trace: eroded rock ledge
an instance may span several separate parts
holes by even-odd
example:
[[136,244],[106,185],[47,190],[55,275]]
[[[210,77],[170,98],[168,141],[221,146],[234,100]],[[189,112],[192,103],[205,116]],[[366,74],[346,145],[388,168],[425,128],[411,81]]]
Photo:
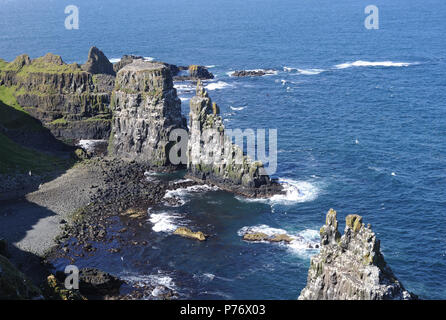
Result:
[[200,182],[213,184],[225,190],[248,197],[255,198],[267,197],[284,192],[281,185],[271,179],[265,172],[263,164],[259,161],[254,161],[244,154],[243,150],[237,145],[232,143],[231,137],[225,135],[225,129],[218,105],[212,101],[207,92],[199,80],[197,84],[196,94],[190,101],[190,127],[187,157],[188,177]]
[[299,300],[387,300],[391,299],[400,300],[417,299],[415,295],[407,291],[397,279],[390,268],[386,263],[380,251],[380,242],[368,224],[367,228],[362,222],[362,217],[358,215],[350,215],[346,217],[346,226],[343,236],[338,231],[338,223],[335,210],[330,209],[326,217],[326,224],[320,229],[321,241],[321,248],[320,253],[312,258],[308,274],[307,284],[299,296]]

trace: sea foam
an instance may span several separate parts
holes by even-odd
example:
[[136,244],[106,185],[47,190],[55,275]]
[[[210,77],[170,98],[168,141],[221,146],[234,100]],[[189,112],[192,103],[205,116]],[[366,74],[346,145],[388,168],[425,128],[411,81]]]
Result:
[[320,191],[318,187],[312,183],[305,181],[298,181],[290,179],[279,179],[278,182],[282,184],[285,193],[281,194],[275,195],[269,198],[265,198],[251,199],[238,196],[236,198],[241,201],[248,202],[262,202],[272,204],[276,204],[291,205],[295,203],[306,202],[312,201],[316,199]]
[[219,81],[217,82],[213,82],[206,85],[205,88],[209,91],[218,90],[232,87],[234,86],[223,81]]
[[[241,228],[237,233],[241,237],[247,233],[257,233],[255,232],[263,233],[270,236],[281,234],[285,234],[291,238],[292,238],[292,241],[288,243],[283,242],[278,244],[279,245],[284,246],[291,251],[290,252],[306,258],[310,257],[313,254],[318,250],[320,240],[319,231],[311,229],[306,229],[297,233],[289,232],[283,229],[278,228],[274,228],[264,224],[254,226],[246,226]],[[271,242],[265,241],[256,241],[258,242],[269,243]]]
[[374,62],[358,60],[358,61],[353,62],[349,62],[341,64],[335,65],[335,68],[340,69],[344,69],[354,67],[408,67],[408,66],[416,64],[416,63],[403,62],[383,61]]

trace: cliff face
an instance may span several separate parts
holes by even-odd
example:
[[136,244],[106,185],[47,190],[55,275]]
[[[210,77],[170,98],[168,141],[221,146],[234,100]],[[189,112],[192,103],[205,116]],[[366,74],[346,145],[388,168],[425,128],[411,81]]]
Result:
[[246,156],[240,147],[232,143],[232,139],[225,135],[225,130],[218,105],[212,102],[208,94],[204,89],[200,81],[198,83],[195,96],[190,100],[190,130],[187,159],[187,165],[190,177],[205,182],[209,182],[229,191],[249,197],[264,197],[279,193],[283,190],[280,185],[271,181],[268,175],[263,173],[263,164],[257,161],[253,161]]
[[380,243],[370,226],[365,227],[362,221],[362,217],[357,215],[350,215],[346,217],[346,225],[344,235],[340,235],[338,231],[338,223],[335,211],[331,208],[326,217],[326,224],[320,229],[321,241],[320,253],[312,258],[308,274],[307,286],[301,292],[298,300],[364,300],[413,299],[417,297],[405,290],[402,284],[397,280],[380,251]]
[[186,129],[186,120],[181,114],[181,102],[176,93],[169,68],[160,63],[154,63],[141,60],[135,60],[130,64],[126,65],[117,74],[115,90],[112,97],[112,104],[114,113],[113,128],[109,149],[114,155],[124,158],[149,163],[156,166],[166,166],[170,164],[168,157],[170,149],[173,143],[169,141],[169,136],[172,130],[178,128]]
[[28,113],[42,122],[57,138],[70,139],[100,139],[108,137],[111,125],[111,115],[109,107],[111,91],[114,84],[114,76],[103,74],[93,74],[84,70],[92,70],[96,72],[107,71],[108,59],[96,48],[92,48],[86,65],[82,68],[76,64],[65,64],[59,56],[51,54],[32,60],[26,55],[21,55],[10,63],[0,60],[0,85],[8,88],[17,104]]

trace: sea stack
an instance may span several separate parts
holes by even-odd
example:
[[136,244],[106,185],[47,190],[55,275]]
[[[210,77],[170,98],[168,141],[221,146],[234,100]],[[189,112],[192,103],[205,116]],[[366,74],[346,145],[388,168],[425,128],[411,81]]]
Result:
[[335,210],[331,209],[327,213],[325,225],[320,229],[321,243],[320,253],[312,257],[308,274],[307,284],[299,296],[299,300],[408,300],[418,298],[413,294],[407,291],[394,275],[391,269],[386,263],[380,251],[380,242],[368,224],[367,228],[362,222],[362,217],[358,215],[347,215],[346,220],[346,226],[343,236],[338,231],[338,223]]
[[109,143],[109,149],[112,154],[128,160],[134,160],[161,167],[170,165],[169,152],[174,142],[169,141],[169,136],[172,130],[181,128],[187,130],[186,120],[181,114],[181,102],[177,95],[169,68],[160,63],[154,63],[137,59],[122,68],[117,75],[115,89],[112,94],[113,128]]
[[266,197],[283,192],[280,184],[273,182],[265,172],[263,164],[258,161],[254,161],[244,154],[243,150],[237,145],[232,143],[231,137],[225,135],[225,129],[218,105],[212,101],[200,80],[197,82],[196,95],[190,99],[190,126],[187,159],[188,177],[202,182],[206,182],[217,186],[225,190],[251,198]]
[[92,74],[101,74],[116,75],[112,64],[101,50],[93,46],[89,50],[87,62],[83,66],[82,64],[82,69]]

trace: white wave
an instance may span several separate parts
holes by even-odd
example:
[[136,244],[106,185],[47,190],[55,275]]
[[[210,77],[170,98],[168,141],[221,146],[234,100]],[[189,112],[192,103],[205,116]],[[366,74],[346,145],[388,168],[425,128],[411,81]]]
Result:
[[[300,232],[296,233],[291,233],[279,228],[274,228],[264,224],[253,226],[246,226],[241,228],[237,233],[241,238],[244,234],[258,232],[263,233],[269,236],[272,236],[280,234],[285,234],[290,237],[292,241],[288,243],[278,243],[278,245],[286,246],[289,249],[294,253],[307,257],[314,253],[319,247],[320,240],[319,231],[311,229],[306,229]],[[270,243],[266,241],[258,241],[262,242]]]
[[318,230],[307,229],[298,233],[298,234],[294,240],[288,244],[288,247],[292,253],[308,258],[315,253],[316,253],[319,248],[320,244],[320,238]]
[[327,70],[321,69],[297,69],[298,73],[304,75],[317,75]]
[[193,182],[193,180],[189,179],[182,179],[175,181],[174,184],[178,184],[182,183]]
[[230,106],[231,109],[235,111],[240,111],[246,108],[244,107],[236,107]]
[[152,57],[143,57],[144,61],[152,61],[156,59]]
[[217,81],[219,82],[210,83],[205,86],[205,88],[209,91],[217,90],[218,89],[222,89],[232,87],[234,86],[232,85],[222,81]]
[[180,99],[183,103],[184,102],[188,101],[192,98],[188,97],[180,97]]
[[291,72],[299,70],[297,68],[289,67],[285,66],[284,68],[283,66],[283,70],[286,72]]
[[288,233],[285,230],[277,228],[273,228],[267,225],[263,224],[259,225],[253,226],[246,226],[241,228],[237,233],[240,237],[247,233],[263,233],[269,236],[272,236],[276,234],[284,234]]
[[354,67],[408,67],[408,66],[416,64],[417,63],[400,62],[386,61],[382,61],[374,62],[358,60],[354,62],[335,65],[336,69],[344,69]]
[[315,200],[320,192],[319,188],[315,185],[307,181],[298,181],[290,179],[279,179],[279,183],[281,183],[284,189],[285,194],[281,194],[275,195],[269,198],[260,198],[254,199],[237,196],[236,197],[239,201],[248,202],[261,202],[271,204],[277,204],[290,205],[294,203],[309,202]]
[[105,142],[107,141],[105,140],[92,140],[82,139],[84,140],[80,140],[77,145],[83,148],[88,151],[93,151],[95,146],[100,143]]
[[215,68],[217,66],[213,65],[207,65],[209,66],[204,66],[209,69],[211,68]]
[[315,200],[317,197],[319,192],[319,188],[313,184],[309,182],[305,181],[297,181],[290,179],[279,179],[279,183],[281,183],[284,189],[285,194],[275,195],[268,200],[275,202],[283,203],[296,202],[307,202]]
[[[193,185],[195,186],[191,186],[184,188],[180,188],[173,190],[167,190],[164,199],[173,199],[177,200],[178,204],[176,205],[169,205],[176,207],[181,206],[185,204],[190,200],[186,198],[188,197],[188,195],[192,193],[199,193],[203,192],[216,191],[220,190],[219,188],[215,186],[203,185]],[[170,204],[166,203],[164,204],[168,205]]]
[[113,58],[108,60],[113,64],[117,63],[121,61],[121,58]]
[[170,276],[160,271],[159,270],[158,274],[151,275],[129,274],[124,274],[119,277],[134,287],[139,288],[143,288],[149,286],[155,287],[154,288],[151,293],[152,296],[156,297],[166,292],[165,288],[172,290],[176,290],[177,287],[171,276]]
[[169,233],[174,231],[178,228],[179,222],[178,224],[178,219],[182,218],[182,216],[175,213],[164,212],[160,213],[154,213],[150,214],[150,216],[149,220],[153,225],[152,230],[156,232],[164,232]]

